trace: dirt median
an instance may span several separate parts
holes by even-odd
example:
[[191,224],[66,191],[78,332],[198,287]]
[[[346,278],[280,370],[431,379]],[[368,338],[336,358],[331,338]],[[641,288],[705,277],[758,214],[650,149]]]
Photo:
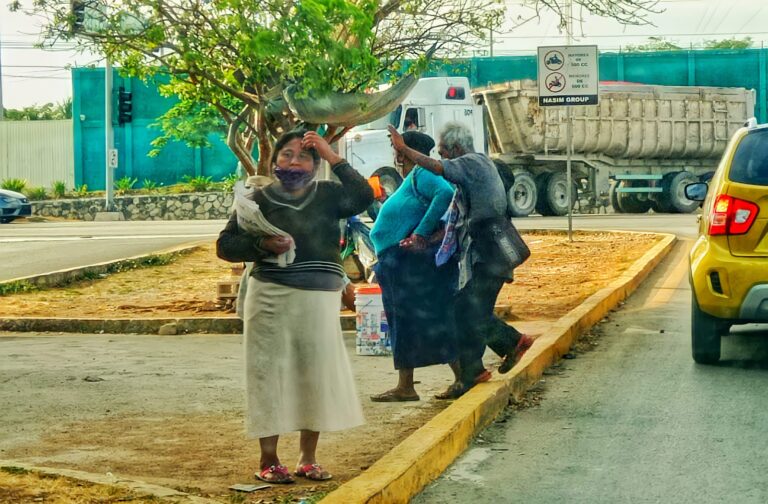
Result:
[[[228,501],[227,486],[249,481],[258,460],[258,442],[243,438],[242,389],[240,337],[231,335],[145,336],[26,335],[14,334],[0,338],[10,365],[0,370],[0,411],[0,431],[8,433],[0,443],[0,458],[101,473],[109,472]],[[215,282],[228,275],[228,265],[217,260],[208,246],[170,265],[112,275],[108,278],[58,289],[5,296],[1,316],[98,316],[129,316],[137,308],[159,317],[190,315],[210,313],[206,303],[215,303]],[[522,319],[525,328],[555,320],[611,281],[658,241],[655,236],[618,233],[577,234],[571,244],[561,233],[526,233],[533,256],[517,273],[515,283],[504,288],[499,302],[512,305],[512,318]],[[319,456],[337,477],[327,484],[306,483],[260,491],[246,498],[252,502],[317,496],[360,473],[446,406],[431,397],[450,382],[450,371],[443,365],[416,371],[421,402],[392,404],[371,403],[366,397],[393,385],[396,376],[389,358],[352,356],[356,381],[369,423],[348,432],[323,434]],[[291,467],[296,451],[296,436],[285,436],[279,449]],[[348,349],[353,353],[353,337],[346,338]]]

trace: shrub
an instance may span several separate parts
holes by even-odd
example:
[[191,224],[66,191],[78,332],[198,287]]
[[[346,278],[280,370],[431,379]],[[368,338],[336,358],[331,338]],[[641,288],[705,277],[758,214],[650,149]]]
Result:
[[83,185],[77,186],[74,189],[75,196],[80,198],[85,197],[87,196],[88,190],[88,186],[85,184],[81,184]]
[[221,188],[225,192],[231,192],[236,182],[240,180],[240,178],[236,172],[228,175],[223,178],[220,183]]
[[152,180],[148,179],[144,179],[142,183],[142,188],[148,191],[153,191],[157,190],[159,186],[158,183]]
[[27,185],[27,180],[23,179],[10,178],[3,180],[0,184],[0,188],[1,188],[21,193],[23,192]]
[[52,185],[52,194],[55,199],[57,199],[65,197],[66,191],[66,184],[62,181],[54,181]]
[[135,178],[131,178],[126,176],[114,182],[114,186],[116,190],[116,195],[124,195],[133,188],[133,186],[139,181]]
[[214,184],[211,176],[202,176],[190,177],[189,175],[185,175],[182,179],[188,186],[192,192],[205,192],[210,190]]
[[44,200],[48,199],[48,195],[46,189],[43,187],[36,187],[38,188],[33,188],[28,191],[27,195],[30,200]]

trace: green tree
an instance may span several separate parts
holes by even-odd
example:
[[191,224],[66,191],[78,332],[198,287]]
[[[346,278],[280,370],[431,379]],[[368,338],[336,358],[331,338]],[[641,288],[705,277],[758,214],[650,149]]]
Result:
[[6,120],[52,120],[71,119],[72,115],[72,98],[68,99],[57,104],[49,103],[38,105],[27,106],[22,109],[4,109],[4,115]]
[[648,37],[646,44],[628,45],[623,49],[626,52],[639,52],[662,51],[675,51],[683,49],[674,42],[667,40],[663,37],[652,36],[654,37]]
[[[266,173],[273,137],[302,122],[311,127],[326,124],[326,137],[333,142],[354,124],[352,117],[363,119],[393,104],[391,100],[363,93],[385,80],[395,81],[404,59],[414,61],[407,71],[416,76],[426,63],[429,50],[444,58],[483,43],[490,30],[499,27],[504,15],[504,0],[258,0],[113,0],[105,8],[103,0],[35,0],[30,13],[43,17],[42,32],[48,41],[75,40],[81,48],[109,57],[125,75],[165,82],[160,88],[164,95],[179,97],[177,105],[159,121],[167,136],[158,145],[173,137],[203,144],[210,129],[227,128],[227,143],[249,173]],[[610,16],[625,22],[638,22],[657,0],[574,0],[590,12]],[[529,0],[534,7],[556,10],[561,16],[559,3],[553,0]],[[251,157],[256,143],[260,154],[258,168]],[[71,7],[85,5],[83,16],[73,14]],[[11,10],[20,10],[19,0],[12,2]],[[358,114],[340,113],[347,108]]]
[[734,37],[729,39],[715,40],[704,40],[704,47],[707,49],[746,49],[752,47],[753,41],[751,37],[746,37],[742,39],[737,39]]

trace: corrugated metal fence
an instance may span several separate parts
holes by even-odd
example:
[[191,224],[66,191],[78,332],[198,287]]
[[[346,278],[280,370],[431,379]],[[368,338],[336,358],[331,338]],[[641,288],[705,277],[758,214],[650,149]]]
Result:
[[0,181],[11,178],[27,179],[27,187],[43,187],[50,189],[54,181],[63,181],[68,189],[72,189],[74,185],[73,129],[71,120],[53,120],[51,121],[0,121]]

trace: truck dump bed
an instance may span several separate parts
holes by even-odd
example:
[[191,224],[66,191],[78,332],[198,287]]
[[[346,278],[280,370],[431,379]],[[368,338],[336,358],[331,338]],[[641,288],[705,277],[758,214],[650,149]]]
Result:
[[[669,159],[673,158],[698,159],[718,157],[724,150],[731,135],[754,115],[755,91],[739,88],[665,86],[622,83],[601,84],[599,105],[573,107],[573,145],[575,154],[598,155],[628,159]],[[510,82],[472,91],[476,101],[486,105],[490,150],[496,154],[564,154],[566,150],[566,107],[539,107],[536,82],[532,80]]]

